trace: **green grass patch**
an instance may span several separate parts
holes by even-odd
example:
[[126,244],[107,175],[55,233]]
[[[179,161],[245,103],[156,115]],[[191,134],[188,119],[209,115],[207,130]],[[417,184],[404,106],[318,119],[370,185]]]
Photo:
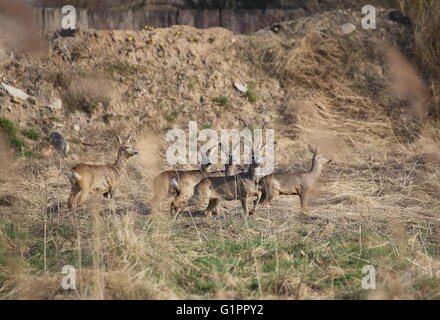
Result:
[[14,136],[8,138],[8,143],[12,148],[17,149],[25,148],[26,144],[21,138]]
[[72,138],[71,141],[71,143],[76,144],[80,144],[81,142],[81,140],[77,138]]
[[168,114],[165,114],[164,117],[168,122],[172,123],[176,121],[178,117],[178,113],[175,111],[172,112]]
[[229,99],[225,96],[221,96],[219,97],[213,98],[212,101],[216,104],[223,106],[225,106],[229,105]]
[[46,255],[47,270],[54,272],[59,272],[64,265],[71,265],[78,268],[81,260],[81,265],[84,267],[93,266],[93,257],[90,251],[84,249],[79,252],[78,250],[72,249],[59,250],[55,240],[51,239],[46,241],[46,247],[43,239],[39,239],[33,241],[30,245],[27,260],[31,266],[39,270],[44,270],[44,259]]
[[22,131],[23,135],[27,137],[28,139],[33,140],[35,141],[39,139],[40,135],[38,132],[32,129],[27,129]]
[[253,89],[249,88],[243,96],[250,102],[253,103],[257,102],[258,98],[256,94]]
[[10,120],[6,118],[2,117],[0,117],[0,128],[10,137],[14,137],[17,133],[17,128],[15,124]]
[[[18,136],[19,132],[16,125],[10,120],[0,116],[0,127],[7,135],[7,142],[10,147],[15,150],[15,157],[18,158],[26,157],[27,158],[40,158],[42,155],[32,150],[27,148],[24,140]],[[21,133],[30,139],[35,140],[39,139],[39,134],[35,131],[31,129],[30,129],[24,131]]]
[[19,151],[15,152],[15,157],[18,159],[22,158],[33,159],[41,159],[43,158],[42,154],[36,151],[29,149],[26,148],[21,151]]

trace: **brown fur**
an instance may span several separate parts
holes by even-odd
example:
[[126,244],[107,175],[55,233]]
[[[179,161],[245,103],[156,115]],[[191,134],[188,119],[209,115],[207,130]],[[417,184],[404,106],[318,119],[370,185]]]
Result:
[[118,138],[120,145],[118,149],[117,158],[113,164],[103,165],[99,165],[79,164],[73,167],[67,174],[67,176],[71,184],[71,192],[68,201],[68,208],[70,209],[76,196],[81,192],[80,196],[77,203],[80,207],[89,196],[89,195],[102,194],[106,197],[111,196],[113,199],[120,184],[121,177],[126,168],[126,161],[132,156],[138,153],[136,150],[127,146],[131,138],[127,137],[127,141],[124,145],[119,137]]
[[314,148],[309,145],[309,151],[313,154],[312,165],[310,170],[306,172],[286,173],[273,173],[262,178],[259,183],[259,186],[261,190],[261,198],[256,200],[253,212],[258,204],[268,204],[275,198],[280,195],[298,195],[300,199],[301,208],[305,209],[307,206],[308,194],[316,185],[320,177],[323,165],[332,161],[319,154],[318,148]]
[[231,176],[217,177],[208,177],[204,179],[194,187],[194,197],[201,203],[209,201],[208,206],[205,211],[205,215],[210,215],[213,213],[218,216],[219,213],[219,205],[221,200],[231,201],[240,199],[244,214],[248,215],[248,206],[247,204],[249,196],[258,194],[258,181],[260,177],[255,173],[259,165],[252,156],[253,162],[249,167],[248,171]]

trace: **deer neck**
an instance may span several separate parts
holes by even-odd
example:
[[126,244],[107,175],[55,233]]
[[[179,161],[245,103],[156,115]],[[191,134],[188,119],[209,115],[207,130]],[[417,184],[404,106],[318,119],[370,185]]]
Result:
[[227,176],[234,175],[234,166],[230,164],[226,164],[225,167],[225,175]]
[[314,156],[312,160],[312,165],[310,170],[309,172],[309,176],[314,180],[320,179],[319,178],[321,174],[322,166]]
[[259,175],[257,173],[257,168],[256,168],[251,165],[249,168],[248,172],[252,180],[257,181],[259,180]]
[[120,150],[119,149],[118,154],[116,160],[113,166],[118,172],[120,172],[126,168],[127,158],[124,156],[122,151]]

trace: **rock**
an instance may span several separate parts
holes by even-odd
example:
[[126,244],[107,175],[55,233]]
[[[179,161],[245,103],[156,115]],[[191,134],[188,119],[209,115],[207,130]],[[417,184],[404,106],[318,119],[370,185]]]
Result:
[[281,32],[283,30],[283,26],[280,24],[275,24],[271,26],[270,25],[270,30],[275,33],[276,33],[276,34]]
[[30,97],[28,94],[21,90],[5,84],[3,83],[2,82],[1,87],[15,100],[25,101]]
[[28,95],[32,96],[36,96],[37,94],[36,90],[32,89],[33,88],[28,88],[26,91]]
[[59,110],[61,110],[62,106],[62,100],[59,98],[53,98],[49,105],[46,106],[53,112]]
[[80,126],[78,124],[74,124],[73,127],[74,130],[78,132],[80,131]]
[[409,17],[404,15],[401,11],[397,10],[391,10],[393,11],[389,12],[389,19],[398,23],[400,23],[406,26],[412,26],[412,22],[410,18]]
[[68,145],[64,137],[58,132],[51,132],[49,136],[49,141],[52,146],[59,152],[62,154],[66,154],[68,150]]
[[249,89],[245,86],[237,82],[234,82],[233,84],[235,88],[236,89],[240,92],[242,93],[246,93],[248,90]]
[[29,97],[28,99],[29,103],[33,104],[34,106],[37,102],[36,99],[32,97]]
[[349,34],[355,31],[356,29],[356,27],[351,23],[346,23],[342,25],[341,28],[343,34]]

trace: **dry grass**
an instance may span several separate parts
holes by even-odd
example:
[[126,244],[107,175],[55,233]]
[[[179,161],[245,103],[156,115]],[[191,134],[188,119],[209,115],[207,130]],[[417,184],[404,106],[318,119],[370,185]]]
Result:
[[[134,201],[140,199],[130,192],[127,184],[117,204],[94,198],[85,208],[69,212],[64,209],[49,214],[46,209],[47,204],[56,204],[60,190],[46,181],[56,172],[37,173],[41,178],[21,183],[19,188],[24,196],[11,207],[3,208],[1,233],[2,257],[0,266],[1,298],[42,299],[154,299],[208,298],[241,299],[253,298],[310,299],[414,298],[433,299],[439,298],[436,288],[439,283],[440,269],[438,240],[440,228],[439,220],[428,213],[434,208],[423,208],[429,203],[434,204],[433,200],[421,198],[421,189],[412,194],[415,185],[402,186],[405,176],[397,169],[371,167],[348,174],[340,173],[342,168],[332,168],[332,173],[325,178],[323,189],[333,191],[317,197],[308,216],[300,216],[297,200],[287,197],[274,202],[270,208],[261,208],[256,216],[243,222],[238,203],[228,205],[224,215],[216,219],[206,219],[193,210],[174,222],[165,216],[139,215],[134,208]],[[78,271],[78,290],[69,292],[61,289],[61,267],[66,264],[74,265]],[[368,264],[374,265],[378,272],[378,291],[366,291],[361,288],[362,267]],[[399,208],[396,204],[411,196],[417,197]],[[397,191],[402,194],[401,199],[393,197]],[[420,174],[424,171],[418,168],[413,174]],[[416,211],[422,212],[427,216],[417,216]],[[379,183],[383,191],[378,196]],[[348,191],[354,174],[356,178]]]
[[[193,208],[173,222],[166,212],[152,216],[150,205],[152,193],[150,181],[159,168],[156,155],[161,148],[161,139],[147,131],[138,141],[143,155],[129,163],[128,174],[116,201],[96,197],[88,201],[85,207],[70,212],[65,209],[68,187],[61,169],[71,164],[57,158],[42,160],[22,160],[18,163],[19,177],[12,188],[0,186],[0,198],[14,193],[15,199],[10,205],[0,204],[0,297],[6,299],[199,299],[203,298],[230,299],[264,298],[273,299],[438,299],[440,280],[440,230],[438,193],[440,189],[439,125],[434,119],[421,121],[411,113],[414,95],[400,97],[393,89],[393,58],[388,59],[381,49],[371,50],[370,37],[358,30],[350,37],[340,36],[337,24],[322,16],[305,20],[285,33],[275,35],[266,31],[240,39],[237,47],[252,58],[252,75],[270,74],[286,92],[284,100],[274,104],[276,120],[273,124],[277,131],[277,166],[290,169],[308,166],[311,157],[305,145],[306,140],[318,144],[335,161],[324,170],[321,184],[313,198],[307,215],[300,214],[299,201],[294,197],[280,197],[266,207],[260,207],[255,216],[243,219],[238,202],[225,204],[224,213],[215,218],[201,217],[200,208]],[[67,292],[61,289],[61,267],[67,264],[74,265],[79,272],[77,291]],[[362,290],[362,267],[373,264],[377,271],[377,290]],[[93,150],[93,155],[114,158],[114,151],[107,145]],[[423,88],[424,84],[415,70],[408,67],[406,74]],[[107,141],[108,131],[92,135],[95,140]],[[403,133],[400,127],[415,119],[417,123],[416,132],[409,125]],[[247,57],[240,51],[234,58],[246,65]],[[407,64],[406,59],[399,55],[398,65]],[[89,154],[78,152],[79,158],[91,155]],[[231,110],[238,116],[243,110]]]

